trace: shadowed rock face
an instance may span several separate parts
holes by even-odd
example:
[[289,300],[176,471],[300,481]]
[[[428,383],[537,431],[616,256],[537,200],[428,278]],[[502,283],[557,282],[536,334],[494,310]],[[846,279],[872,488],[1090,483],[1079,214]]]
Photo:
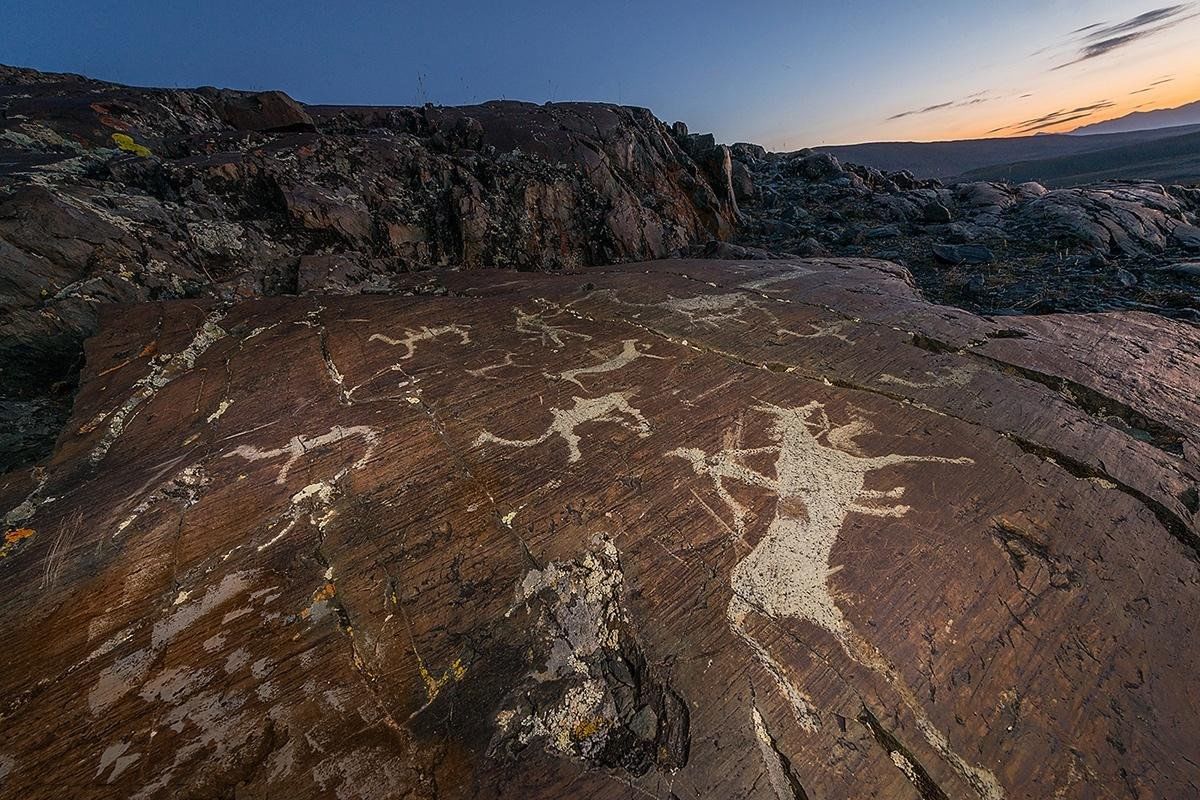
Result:
[[1196,697],[1200,336],[1192,325],[1138,312],[991,318],[921,300],[903,268],[871,260],[816,259],[763,262],[668,261],[557,275],[494,271],[438,271],[396,279],[409,295],[176,301],[103,308],[70,423],[48,463],[0,479],[7,534],[0,566],[0,615],[9,659],[0,675],[0,784],[11,797],[754,797],[1083,797],[1095,792],[1181,798],[1195,793]]

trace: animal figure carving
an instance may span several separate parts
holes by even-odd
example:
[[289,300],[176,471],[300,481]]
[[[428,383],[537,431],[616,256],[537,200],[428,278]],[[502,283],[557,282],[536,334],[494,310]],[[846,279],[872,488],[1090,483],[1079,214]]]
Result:
[[[733,514],[735,535],[744,533],[747,510],[729,491],[728,481],[765,488],[777,497],[775,514],[762,537],[731,571],[732,596],[726,614],[732,631],[747,644],[787,698],[800,725],[814,731],[821,721],[813,704],[789,676],[786,667],[753,635],[746,622],[753,612],[775,619],[804,619],[833,634],[850,657],[894,682],[899,676],[878,651],[853,630],[828,587],[831,554],[845,520],[851,512],[880,517],[901,517],[912,508],[896,502],[906,494],[903,485],[885,490],[865,489],[866,477],[873,472],[896,465],[919,463],[972,464],[970,458],[895,454],[868,457],[855,453],[854,437],[866,427],[861,421],[833,427],[822,403],[812,402],[800,407],[756,406],[753,410],[769,417],[768,435],[772,443],[763,447],[722,449],[711,455],[697,448],[678,448],[670,454],[687,460],[697,474],[711,477],[719,496]],[[987,800],[1004,797],[998,783],[989,772],[972,765],[953,752],[944,736],[931,724],[910,690],[902,686],[900,693],[929,742]],[[748,466],[747,459],[774,454],[774,477]]]

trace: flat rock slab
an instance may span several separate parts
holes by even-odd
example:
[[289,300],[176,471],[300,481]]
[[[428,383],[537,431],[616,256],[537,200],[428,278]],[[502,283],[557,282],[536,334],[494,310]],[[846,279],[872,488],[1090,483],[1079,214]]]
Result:
[[1198,535],[1200,330],[1141,313],[988,318],[922,301],[903,269],[880,261],[817,259],[765,263],[659,261],[565,275],[475,271],[414,274],[408,296],[319,297],[111,306],[92,340],[73,418],[50,462],[0,479],[6,534],[0,566],[0,621],[7,636],[0,685],[0,788],[24,798],[325,797],[985,798],[1196,795],[1200,770]]

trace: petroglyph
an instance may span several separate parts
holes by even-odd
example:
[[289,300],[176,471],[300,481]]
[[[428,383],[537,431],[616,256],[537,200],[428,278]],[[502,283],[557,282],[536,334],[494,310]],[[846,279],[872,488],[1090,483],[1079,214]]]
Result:
[[217,311],[208,315],[191,342],[186,348],[174,354],[162,354],[152,359],[149,373],[134,384],[133,394],[117,409],[110,414],[103,415],[94,420],[91,428],[107,420],[108,426],[99,443],[94,447],[89,455],[90,462],[95,465],[101,461],[124,430],[125,426],[142,404],[151,399],[164,387],[181,375],[193,368],[198,358],[216,342],[224,338],[228,333],[217,324],[225,315],[223,311]]
[[317,436],[300,435],[292,438],[285,446],[269,450],[263,450],[253,445],[243,445],[227,453],[225,457],[237,456],[249,461],[256,461],[288,455],[276,478],[276,484],[285,484],[290,470],[303,455],[313,449],[323,447],[354,437],[360,437],[364,443],[364,454],[351,465],[340,469],[329,478],[307,485],[291,496],[287,507],[277,521],[282,523],[273,535],[256,549],[261,552],[282,539],[306,516],[310,524],[322,531],[338,515],[332,505],[340,490],[341,481],[352,472],[366,465],[372,457],[378,436],[375,428],[360,425],[348,427],[334,426],[328,433]]
[[915,381],[889,373],[884,373],[879,376],[879,382],[917,389],[955,387],[960,388],[968,384],[976,372],[973,368],[966,367],[947,368],[944,374],[940,374],[930,371],[923,371],[923,375],[927,376],[929,380],[921,381]]
[[848,344],[854,345],[855,341],[847,337],[844,332],[855,325],[853,321],[844,319],[827,322],[810,322],[806,324],[812,329],[806,333],[802,333],[788,329],[781,328],[776,331],[777,334],[791,336],[797,338],[836,338]]
[[474,446],[492,443],[510,447],[526,448],[545,442],[555,435],[561,437],[568,447],[570,463],[581,460],[580,437],[576,430],[580,426],[587,423],[614,423],[633,431],[643,438],[650,435],[651,429],[648,421],[637,408],[632,407],[628,401],[630,393],[615,392],[596,398],[573,397],[574,405],[568,409],[551,408],[552,421],[545,432],[538,437],[526,440],[513,440],[500,437],[486,431],[480,434],[474,442]]
[[249,461],[256,461],[275,458],[282,455],[288,455],[276,478],[276,483],[285,485],[290,470],[303,455],[312,450],[342,441],[348,438],[361,437],[365,444],[365,451],[362,457],[352,465],[351,469],[359,469],[369,461],[374,449],[378,436],[375,428],[363,425],[347,427],[336,425],[327,433],[316,436],[298,435],[294,437],[283,447],[268,450],[264,450],[254,445],[242,445],[225,454],[226,458],[236,456]]
[[490,364],[474,369],[466,369],[467,373],[480,378],[491,380],[499,379],[490,373],[510,367],[527,367],[531,365],[518,363],[514,358],[516,354],[510,351],[506,351],[504,359],[502,361]]
[[748,313],[756,311],[766,316],[774,322],[779,322],[774,314],[760,305],[753,296],[744,292],[714,295],[702,295],[686,298],[671,298],[655,305],[686,317],[693,326],[702,326],[716,329],[728,322],[732,322],[744,325],[750,324],[745,317]]
[[765,277],[738,284],[739,288],[762,292],[774,292],[783,290],[767,288],[777,284],[814,273],[817,271],[801,266],[791,266],[788,272]]
[[[364,387],[370,385],[383,376],[392,373],[401,373],[405,378],[396,384],[396,388],[403,388],[414,384],[420,379],[408,377],[402,364],[396,363],[380,369],[363,381],[348,389],[341,387],[341,395],[346,404],[351,405],[355,404],[355,394]],[[369,402],[373,400],[390,399],[398,399],[398,395],[383,397],[372,397],[360,402]]]
[[[593,338],[590,335],[573,331],[561,326],[551,324],[546,319],[556,317],[563,313],[562,309],[547,303],[547,309],[531,314],[519,308],[515,308],[516,320],[516,330],[520,333],[537,337],[543,347],[550,347],[557,350],[565,347],[564,337],[589,341]],[[548,313],[549,308],[553,308],[553,313]]]
[[549,379],[557,379],[571,382],[583,389],[587,388],[577,379],[580,375],[603,374],[621,369],[640,357],[663,360],[668,360],[664,357],[652,355],[643,351],[649,347],[638,349],[638,341],[634,339],[628,339],[623,341],[622,349],[620,353],[594,366],[567,370],[556,374],[552,373],[543,373]]
[[[670,454],[688,461],[696,473],[711,478],[719,495],[733,515],[736,530],[744,529],[747,510],[725,487],[729,480],[770,490],[777,498],[775,514],[761,540],[731,571],[732,597],[726,614],[731,628],[747,644],[792,705],[797,721],[809,730],[820,724],[811,702],[786,674],[784,667],[750,631],[746,623],[751,611],[776,619],[789,618],[804,619],[832,633],[850,657],[894,682],[904,683],[879,652],[854,631],[836,603],[827,578],[838,569],[830,565],[832,550],[849,512],[879,517],[900,517],[911,508],[894,502],[905,494],[903,485],[882,491],[865,489],[866,475],[891,466],[915,463],[972,464],[973,459],[895,454],[871,457],[858,454],[853,439],[864,428],[861,420],[833,427],[822,404],[813,401],[801,407],[756,406],[754,410],[768,417],[771,446],[750,449],[728,448],[711,455],[695,448],[678,448]],[[905,686],[897,688],[926,738],[985,800],[1003,798],[1003,792],[992,773],[969,764],[954,752]],[[773,477],[751,468],[744,460],[768,451],[776,454]]]
[[453,334],[459,336],[461,346],[471,343],[470,327],[457,324],[431,327],[423,326],[416,330],[406,329],[404,339],[395,339],[384,334],[377,333],[373,334],[368,338],[368,342],[375,341],[380,341],[393,346],[403,346],[407,352],[400,359],[405,360],[411,359],[415,353],[417,344],[424,341],[429,341],[445,335]]

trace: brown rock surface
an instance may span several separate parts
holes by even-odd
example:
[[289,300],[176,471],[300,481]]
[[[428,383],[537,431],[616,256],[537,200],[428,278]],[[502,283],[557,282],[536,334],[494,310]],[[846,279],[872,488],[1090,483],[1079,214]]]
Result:
[[[398,279],[411,295],[180,301],[103,308],[70,424],[49,462],[0,481],[6,528],[0,592],[6,659],[0,678],[0,788],[11,797],[755,797],[1190,797],[1200,792],[1197,488],[1200,477],[1200,333],[1191,325],[1137,312],[993,319],[922,301],[904,269],[876,260],[670,261],[560,274],[444,270]],[[350,267],[313,263],[314,282]]]

